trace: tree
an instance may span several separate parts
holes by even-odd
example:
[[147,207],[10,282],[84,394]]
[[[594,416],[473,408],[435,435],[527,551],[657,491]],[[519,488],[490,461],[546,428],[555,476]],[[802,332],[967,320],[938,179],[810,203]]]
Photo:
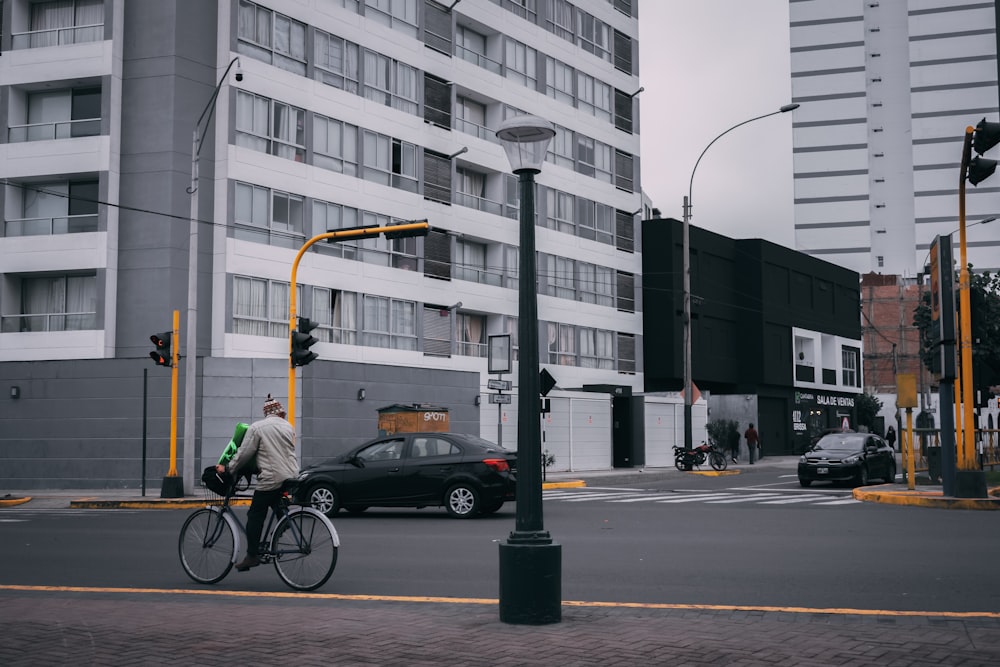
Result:
[[875,425],[875,421],[883,405],[881,400],[872,394],[864,393],[859,396],[855,401],[855,405],[857,413],[857,420],[859,425],[868,427],[871,430]]
[[[973,273],[969,264],[974,384],[976,389],[985,390],[988,386],[1000,383],[1000,274],[982,273]],[[926,369],[931,369],[931,359],[940,352],[932,344],[931,332],[930,295],[928,290],[921,295],[921,302],[914,311],[913,325],[920,330],[921,359]],[[960,282],[956,275],[955,286]],[[956,294],[955,303],[960,303]]]

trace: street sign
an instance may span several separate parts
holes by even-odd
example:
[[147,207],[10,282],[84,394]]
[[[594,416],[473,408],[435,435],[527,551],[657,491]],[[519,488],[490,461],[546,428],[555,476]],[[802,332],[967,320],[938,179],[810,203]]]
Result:
[[489,402],[492,404],[510,404],[512,395],[510,394],[489,394]]
[[507,391],[511,390],[512,386],[512,381],[508,380],[488,379],[487,385],[488,389],[495,390]]

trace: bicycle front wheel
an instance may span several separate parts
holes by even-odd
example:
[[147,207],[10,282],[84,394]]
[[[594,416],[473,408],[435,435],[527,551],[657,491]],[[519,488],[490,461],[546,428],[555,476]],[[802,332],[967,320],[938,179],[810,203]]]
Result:
[[235,559],[236,541],[232,525],[221,512],[205,508],[195,511],[186,521],[179,536],[179,555],[183,569],[194,581],[204,584],[214,584],[224,578],[231,569]]
[[717,471],[722,471],[726,470],[728,464],[724,454],[720,452],[714,451],[710,453],[710,464],[713,469]]
[[330,577],[336,566],[339,541],[327,518],[314,510],[301,509],[290,513],[277,524],[272,540],[271,550],[275,557],[275,567],[281,579],[293,589],[305,591],[313,590],[323,585]]

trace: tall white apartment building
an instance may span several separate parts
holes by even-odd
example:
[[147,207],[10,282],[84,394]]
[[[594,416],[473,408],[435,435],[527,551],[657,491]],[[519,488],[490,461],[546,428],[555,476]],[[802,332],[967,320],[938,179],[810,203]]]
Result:
[[[791,68],[793,99],[802,105],[796,112],[793,134],[795,194],[795,237],[796,249],[858,271],[912,276],[923,271],[934,236],[950,234],[959,227],[959,186],[962,143],[966,128],[985,118],[995,123],[998,119],[997,3],[966,0],[790,0]],[[978,271],[1000,268],[1000,221],[977,224],[1000,215],[1000,178],[999,174],[974,187],[967,183],[968,259]],[[954,234],[955,256],[957,263],[959,234]]]
[[[188,354],[196,354],[196,462],[211,465],[237,422],[258,416],[264,394],[287,400],[290,271],[297,252],[312,236],[341,228],[427,219],[432,229],[427,237],[317,244],[302,257],[297,276],[297,313],[317,322],[317,360],[298,370],[297,424],[305,464],[373,435],[377,408],[422,402],[449,409],[452,430],[497,435],[497,406],[487,402],[487,345],[490,334],[512,334],[516,369],[518,208],[516,178],[493,132],[505,118],[527,112],[552,122],[557,132],[536,183],[540,359],[564,390],[596,386],[642,391],[641,259],[636,221],[642,206],[639,177],[637,0],[2,0],[0,225],[0,484],[11,487],[135,485],[148,439],[151,480],[164,474],[171,373],[151,363],[149,335],[170,329],[173,310],[181,311],[181,394]],[[197,350],[185,350],[193,152],[199,153]],[[193,151],[192,134],[201,115],[201,144]],[[512,446],[514,428],[501,435]]]

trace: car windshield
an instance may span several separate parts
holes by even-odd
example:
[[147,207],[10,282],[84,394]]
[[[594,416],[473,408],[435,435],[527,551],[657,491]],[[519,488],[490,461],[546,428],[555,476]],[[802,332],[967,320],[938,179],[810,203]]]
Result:
[[813,451],[830,451],[857,450],[863,448],[867,436],[863,434],[854,434],[844,433],[842,434],[829,434],[820,439],[813,447]]

